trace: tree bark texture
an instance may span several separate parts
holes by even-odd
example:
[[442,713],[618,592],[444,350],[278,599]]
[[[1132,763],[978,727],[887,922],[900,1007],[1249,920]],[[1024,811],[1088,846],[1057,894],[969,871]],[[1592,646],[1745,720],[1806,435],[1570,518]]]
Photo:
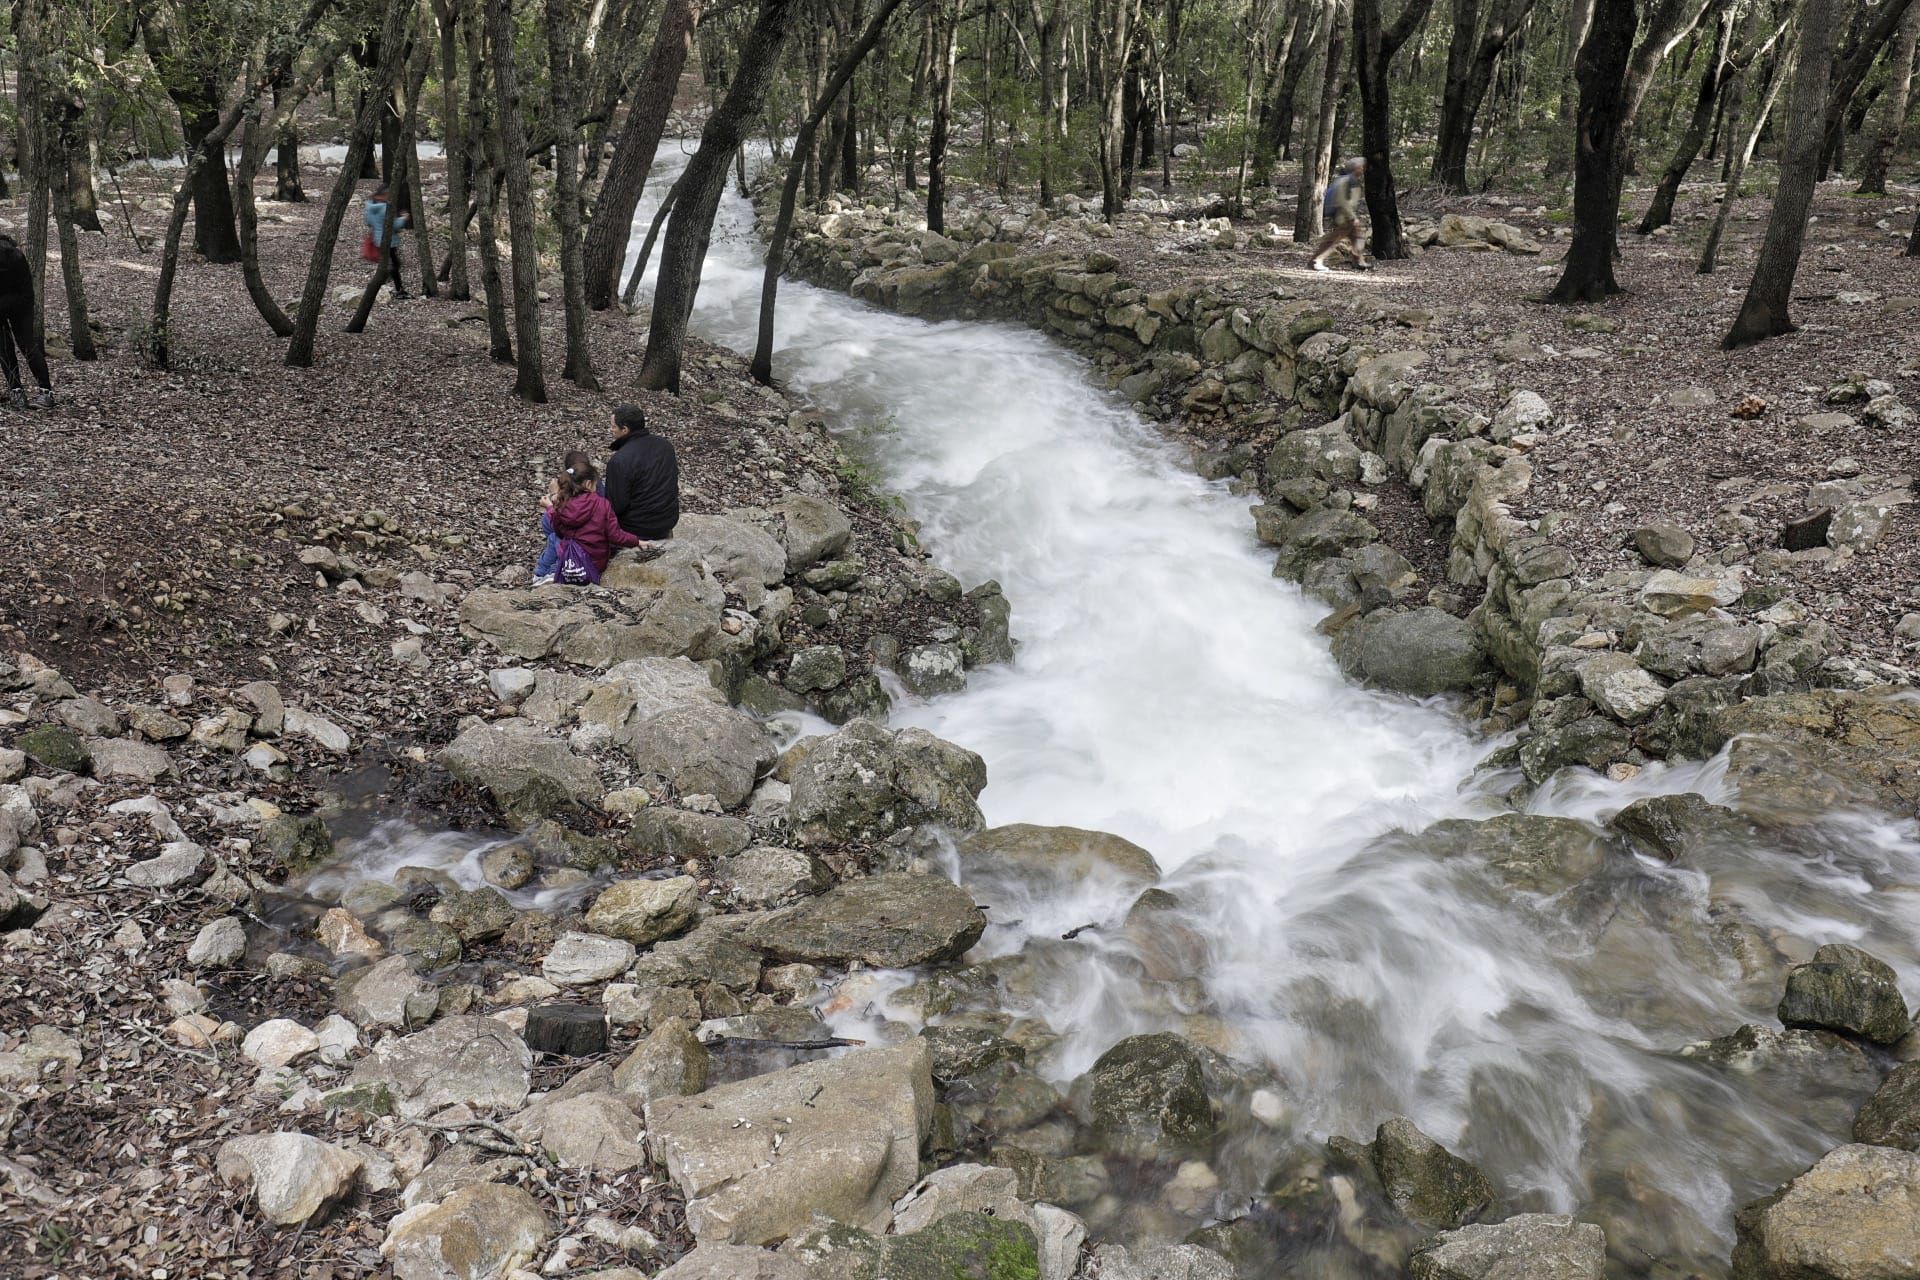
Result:
[[514,50],[514,30],[510,0],[483,0],[487,48],[494,75],[496,107],[495,127],[505,164],[505,183],[509,216],[516,371],[514,393],[534,404],[547,401],[539,309],[539,281],[536,213],[526,152],[526,128]]

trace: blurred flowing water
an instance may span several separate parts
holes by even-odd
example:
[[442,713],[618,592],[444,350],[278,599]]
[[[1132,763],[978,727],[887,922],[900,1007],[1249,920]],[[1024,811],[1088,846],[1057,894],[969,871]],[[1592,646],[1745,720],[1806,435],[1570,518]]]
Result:
[[[1324,611],[1271,573],[1240,496],[1195,477],[1150,424],[1092,382],[1085,362],[1044,337],[1013,325],[905,319],[790,280],[780,288],[776,373],[820,406],[851,448],[903,499],[939,562],[970,585],[997,578],[1012,604],[1017,661],[974,672],[964,693],[895,707],[894,715],[981,753],[991,780],[980,801],[990,823],[1068,824],[1118,833],[1153,852],[1177,901],[1145,938],[1119,927],[1134,894],[1093,883],[1041,898],[990,885],[993,926],[972,959],[1019,957],[1015,1013],[1043,1019],[1059,1037],[1039,1065],[1063,1084],[1128,1033],[1178,1029],[1271,1071],[1285,1105],[1236,1122],[1213,1156],[1224,1189],[1205,1210],[1162,1211],[1149,1184],[1095,1226],[1119,1235],[1164,1236],[1244,1209],[1286,1155],[1340,1133],[1365,1138],[1388,1116],[1401,1113],[1487,1170],[1510,1205],[1578,1213],[1606,1224],[1616,1264],[1635,1274],[1722,1273],[1735,1209],[1846,1139],[1853,1098],[1821,1099],[1767,1077],[1723,1073],[1675,1055],[1680,1046],[1771,1020],[1787,964],[1823,941],[1853,941],[1882,955],[1920,992],[1920,847],[1913,824],[1860,813],[1813,815],[1703,849],[1675,868],[1616,849],[1598,877],[1553,897],[1517,890],[1466,858],[1439,858],[1421,830],[1437,820],[1493,816],[1514,778],[1475,774],[1489,746],[1447,707],[1364,691],[1343,680],[1314,626]],[[716,229],[696,308],[695,332],[744,352],[752,347],[763,261],[749,204],[730,190]],[[1530,810],[1596,824],[1640,796],[1691,791],[1730,801],[1722,762],[1650,768],[1629,784],[1559,780],[1532,796]],[[901,1014],[883,998],[910,979],[865,979],[873,1012]],[[1190,976],[1154,977],[1154,946],[1177,951]],[[657,199],[684,160],[670,144],[649,186]]]

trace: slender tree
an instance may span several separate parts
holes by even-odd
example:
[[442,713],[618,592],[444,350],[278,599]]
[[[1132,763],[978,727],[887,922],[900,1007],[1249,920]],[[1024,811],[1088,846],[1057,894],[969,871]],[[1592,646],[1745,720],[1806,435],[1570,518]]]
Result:
[[460,101],[462,79],[458,51],[460,13],[463,0],[432,0],[438,40],[440,82],[443,97],[442,114],[443,151],[447,175],[449,212],[446,268],[450,298],[463,302],[471,297],[468,275],[467,242],[470,158],[467,147],[469,123]]
[[1758,0],[1751,0],[1743,20],[1729,0],[1718,0],[1719,11],[1714,52],[1703,72],[1692,112],[1637,230],[1644,235],[1670,223],[1679,188],[1708,135],[1717,107],[1722,104],[1731,81],[1774,46],[1790,18],[1770,27],[1768,9]]
[[[289,367],[311,367],[317,330],[326,299],[326,289],[341,224],[354,193],[363,162],[371,153],[378,112],[401,70],[404,27],[412,7],[410,0],[386,0],[382,23],[382,47],[386,52],[374,66],[369,91],[357,114],[349,138],[347,152],[322,214],[285,361]],[[328,0],[314,0],[315,5],[324,5]]]
[[526,133],[515,53],[511,0],[483,0],[486,41],[496,89],[494,125],[504,163],[512,262],[512,286],[516,357],[515,393],[534,404],[547,401],[540,326],[538,248],[534,200],[526,157]]
[[1326,16],[1323,25],[1322,80],[1317,109],[1309,119],[1309,135],[1302,153],[1294,226],[1295,242],[1311,244],[1323,233],[1322,191],[1330,179],[1335,138],[1335,116],[1343,93],[1347,64],[1345,55],[1348,23],[1344,0],[1326,0]]
[[419,105],[429,68],[432,46],[422,31],[416,29],[412,41],[412,49],[403,83],[403,107],[401,115],[401,133],[397,157],[398,189],[410,196],[402,206],[409,215],[406,230],[414,236],[421,296],[437,297],[438,289],[430,214],[425,197],[418,151],[420,124]]
[[[1727,175],[1716,218],[1705,242],[1697,269],[1698,274],[1713,274],[1716,269],[1718,251],[1743,180],[1785,78],[1784,71],[1789,61],[1785,49],[1769,63],[1757,113],[1743,146],[1727,145]],[[1744,105],[1742,100],[1746,77],[1739,77],[1733,83],[1726,127],[1730,139],[1738,132]]]
[[881,0],[861,34],[843,53],[839,63],[797,132],[793,154],[787,163],[778,213],[767,246],[755,352],[751,364],[752,377],[763,384],[771,384],[775,310],[779,277],[784,265],[784,252],[792,222],[803,166],[798,158],[806,153],[822,120],[833,102],[877,43],[889,20],[904,0]]
[[928,79],[932,111],[927,153],[927,181],[926,214],[929,231],[944,233],[945,193],[954,74],[957,52],[958,15],[955,8],[956,0],[933,0],[928,12],[930,58]]
[[1887,87],[1880,104],[1881,113],[1876,133],[1864,152],[1859,194],[1886,194],[1886,175],[1903,130],[1908,112],[1917,46],[1920,42],[1920,4],[1910,4],[1889,55]]
[[699,146],[682,175],[678,197],[666,229],[647,342],[638,384],[646,389],[678,391],[684,340],[712,227],[734,155],[742,143],[747,125],[759,113],[797,6],[796,0],[760,0],[754,22],[741,44],[738,64],[727,92],[704,125]]
[[475,202],[482,281],[488,327],[490,359],[504,363],[514,362],[513,341],[505,309],[506,292],[499,248],[496,214],[503,163],[498,129],[493,125],[493,96],[487,92],[487,56],[478,3],[469,3],[464,11],[464,43],[468,52],[469,120],[481,139],[485,164],[478,174]]
[[240,249],[224,147],[207,148],[206,139],[231,113],[222,110],[229,69],[218,65],[208,46],[233,24],[219,19],[206,8],[206,0],[149,0],[138,7],[139,24],[149,56],[167,94],[178,110],[189,153],[203,158],[189,169],[193,178],[194,248],[211,263],[239,262]]
[[1789,97],[1787,138],[1770,218],[1746,297],[1722,346],[1733,350],[1794,329],[1789,314],[1790,296],[1804,241],[1807,218],[1816,185],[1824,141],[1825,111],[1832,71],[1836,0],[1805,0],[1801,24],[1801,53]]
[[612,304],[621,264],[637,210],[657,152],[701,12],[701,5],[693,0],[665,0],[659,25],[635,99],[629,108],[593,210],[593,219],[587,230],[583,256],[586,301],[593,309],[605,309]]
[[1110,221],[1120,212],[1122,199],[1121,182],[1122,157],[1120,152],[1124,122],[1125,88],[1134,40],[1134,27],[1140,11],[1140,0],[1094,0],[1094,28],[1090,41],[1097,48],[1095,78],[1098,89],[1097,129],[1103,216]]
[[1376,260],[1407,258],[1391,165],[1392,135],[1389,93],[1392,60],[1430,10],[1432,0],[1407,0],[1392,26],[1383,25],[1382,0],[1353,0],[1354,62],[1362,109],[1363,150],[1366,162],[1364,189],[1371,227],[1368,247]]
[[[575,137],[561,137],[555,145],[555,202],[560,244],[566,348],[563,376],[585,390],[600,390],[591,361],[582,257],[579,165],[579,149]],[[544,14],[548,53],[549,118],[566,121],[574,117],[572,24],[564,0],[546,0]]]

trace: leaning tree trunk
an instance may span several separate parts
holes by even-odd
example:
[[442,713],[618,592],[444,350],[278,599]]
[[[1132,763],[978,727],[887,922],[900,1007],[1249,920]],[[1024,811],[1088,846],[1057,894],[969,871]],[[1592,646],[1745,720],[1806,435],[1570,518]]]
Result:
[[1343,91],[1347,27],[1344,0],[1327,0],[1321,92],[1315,114],[1309,119],[1310,131],[1302,152],[1294,225],[1294,241],[1311,245],[1323,234],[1322,192],[1329,180],[1334,142],[1334,120]]
[[21,179],[27,195],[28,221],[23,246],[33,283],[32,331],[37,340],[44,332],[44,311],[46,294],[47,226],[49,218],[53,143],[45,127],[45,111],[40,107],[46,90],[44,80],[47,68],[46,33],[48,18],[46,0],[24,0],[15,9],[16,40],[20,54],[17,88]]
[[513,342],[505,307],[506,292],[498,244],[496,211],[500,185],[494,175],[503,172],[498,130],[494,126],[490,104],[492,97],[487,91],[487,57],[477,2],[468,6],[465,17],[465,41],[469,57],[469,120],[481,138],[484,167],[477,172],[478,184],[475,196],[482,283],[489,334],[489,356],[498,363],[514,362]]
[[[675,206],[682,184],[680,180],[676,180],[665,195],[651,220],[622,293],[621,305],[630,312],[634,310],[640,285],[643,281],[660,232]],[[798,157],[789,157],[797,162]]]
[[1696,274],[1714,274],[1717,264],[1717,255],[1746,171],[1774,106],[1784,78],[1785,51],[1770,68],[1768,81],[1762,93],[1760,106],[1744,146],[1735,146],[1743,103],[1744,77],[1735,81],[1726,126],[1728,136],[1727,151],[1728,168],[1718,212],[1704,244]]
[[1647,210],[1636,228],[1644,236],[1671,223],[1673,209],[1681,184],[1707,137],[1724,87],[1735,71],[1730,61],[1735,15],[1725,8],[1726,0],[1719,0],[1722,9],[1714,52],[1701,78],[1692,113],[1681,135],[1673,156],[1663,173]]
[[[355,191],[362,162],[370,155],[382,97],[390,92],[401,67],[400,49],[405,25],[413,5],[407,0],[388,0],[382,24],[384,53],[373,69],[372,86],[356,118],[345,157],[321,218],[285,362],[290,367],[311,367],[318,325],[326,300],[326,290],[341,223]],[[323,5],[326,0],[314,0],[316,5]]]
[[728,92],[706,121],[699,146],[682,175],[678,199],[666,229],[647,342],[638,384],[645,389],[678,391],[685,336],[714,219],[728,179],[731,160],[752,120],[759,114],[792,21],[796,0],[760,0],[754,23],[741,46],[738,66]]
[[1564,303],[1589,303],[1621,292],[1614,275],[1616,212],[1624,148],[1622,136],[1626,112],[1624,77],[1638,20],[1635,0],[1597,0],[1594,17],[1577,59],[1576,74],[1580,92],[1574,164],[1574,232],[1561,277],[1547,300]]
[[[579,149],[576,137],[563,135],[555,142],[555,201],[560,244],[566,348],[563,376],[585,390],[596,391],[601,388],[593,370],[588,335],[588,310],[583,277],[579,180]],[[546,0],[545,23],[549,58],[548,75],[550,118],[556,121],[572,120],[574,110],[571,30],[560,0]]]
[[1881,102],[1881,114],[1876,135],[1865,148],[1859,194],[1886,194],[1886,175],[1902,133],[1909,105],[1917,45],[1920,41],[1920,4],[1911,4],[1889,55],[1888,80]]
[[1731,350],[1794,330],[1788,308],[1825,140],[1825,108],[1831,79],[1835,0],[1806,0],[1801,23],[1801,54],[1790,93],[1787,137],[1769,221],[1746,298],[1722,346]]
[[467,145],[469,119],[460,107],[461,78],[457,50],[459,0],[434,0],[443,98],[443,147],[448,183],[448,295],[456,301],[467,301],[471,295],[468,275],[467,220],[469,159]]
[[68,306],[69,336],[73,358],[91,362],[97,355],[89,321],[76,224],[79,220],[72,206],[71,176],[74,163],[69,148],[73,141],[71,134],[63,128],[63,120],[46,119],[43,109],[53,104],[49,101],[27,109],[42,111],[41,143],[46,162],[40,168],[60,248],[62,280]]
[[[332,0],[312,0],[298,24],[270,58],[262,76],[249,83],[243,93],[202,139],[201,144],[188,158],[182,181],[174,196],[166,232],[149,325],[148,358],[157,367],[165,368],[169,359],[169,323],[171,295],[178,266],[179,247],[190,205],[200,188],[198,178],[210,165],[212,156],[219,155],[222,175],[226,140],[274,79],[285,76],[307,39],[331,7]],[[324,233],[329,237],[337,233],[338,217]],[[223,198],[231,198],[222,177]]]
[[487,48],[494,71],[496,91],[496,132],[504,163],[512,263],[512,283],[516,357],[515,393],[533,404],[547,401],[540,327],[537,229],[517,68],[514,61],[514,33],[510,0],[483,0]]
[[700,15],[700,5],[690,0],[665,0],[656,37],[636,95],[628,111],[593,210],[584,245],[583,258],[586,301],[591,308],[601,311],[612,304],[624,251],[630,239],[634,217],[648,180]]
[[797,132],[793,155],[789,157],[778,213],[767,246],[755,352],[751,364],[751,374],[761,384],[771,384],[774,320],[779,276],[784,264],[786,242],[790,231],[803,168],[800,158],[807,151],[831,102],[852,79],[860,64],[876,45],[887,22],[903,0],[881,0],[862,35],[849,47]]
[[[260,267],[258,251],[258,225],[254,180],[264,151],[257,103],[245,113],[241,134],[240,155],[234,174],[235,194],[242,254],[242,274],[248,293],[256,308],[276,337],[287,338],[294,334],[294,324],[279,305],[266,284]],[[281,86],[275,85],[273,95],[277,117],[282,99]]]
[[[1476,122],[1492,82],[1496,63],[1521,30],[1536,0],[1497,0],[1477,41],[1470,41],[1466,50],[1459,53],[1450,46],[1433,175],[1444,189],[1462,193],[1469,189],[1466,170]],[[1467,6],[1464,19],[1471,26],[1478,18],[1478,0],[1462,0]],[[1464,20],[1457,3],[1456,24]]]

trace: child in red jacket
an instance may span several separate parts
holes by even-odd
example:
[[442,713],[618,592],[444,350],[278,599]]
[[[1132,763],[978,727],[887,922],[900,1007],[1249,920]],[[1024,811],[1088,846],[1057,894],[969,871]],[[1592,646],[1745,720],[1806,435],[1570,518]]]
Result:
[[616,547],[640,546],[641,539],[621,528],[609,502],[595,490],[597,471],[586,453],[575,450],[565,457],[566,470],[550,482],[548,493],[542,499],[541,527],[547,542],[535,570],[534,586],[555,583],[562,564],[561,542],[569,540],[577,542],[593,565],[595,578],[604,571]]

